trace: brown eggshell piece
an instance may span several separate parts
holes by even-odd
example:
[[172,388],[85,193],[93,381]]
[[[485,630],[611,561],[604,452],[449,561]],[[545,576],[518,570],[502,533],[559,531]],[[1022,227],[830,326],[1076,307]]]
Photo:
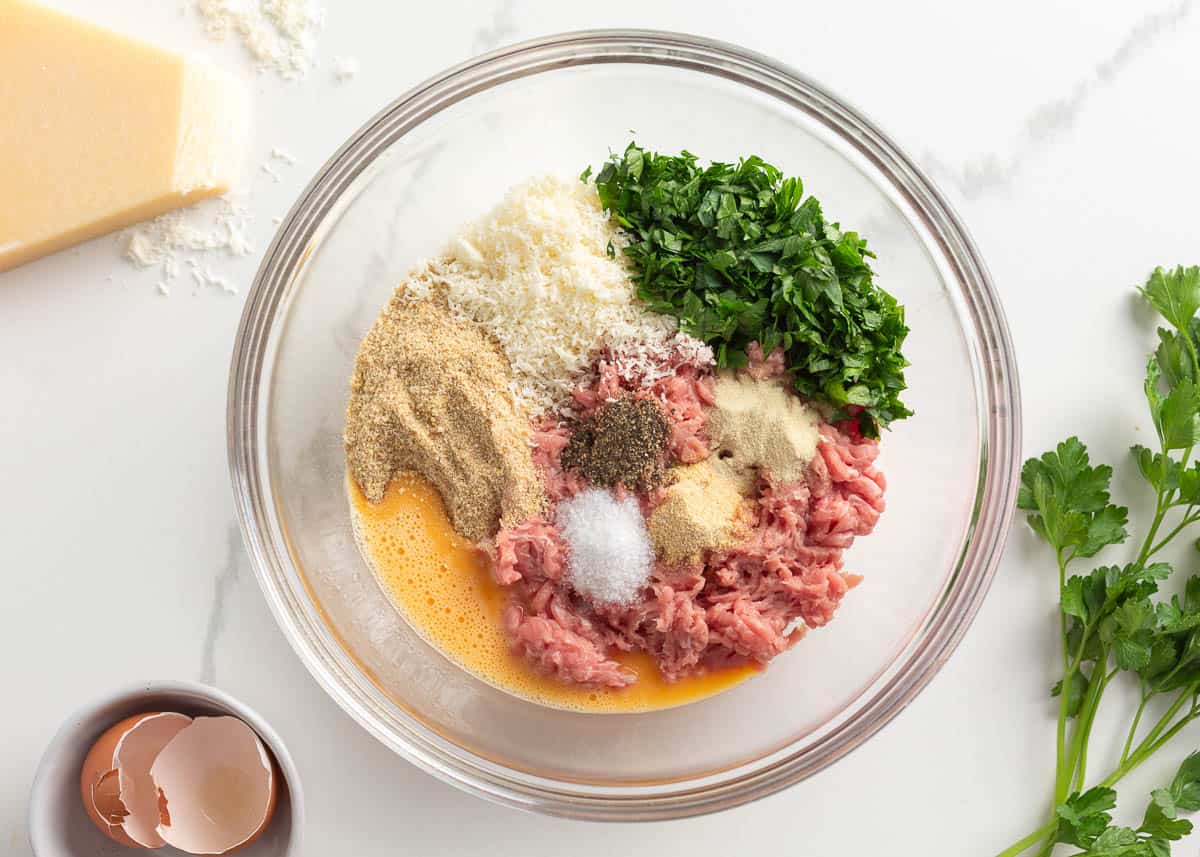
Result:
[[158,832],[166,843],[192,854],[227,854],[257,840],[269,823],[277,800],[277,782],[271,757],[257,734],[238,717],[197,717],[173,738],[154,760],[150,773],[158,791],[160,812]]
[[104,824],[111,826],[123,825],[124,819],[129,815],[121,796],[119,773],[115,768],[103,774],[92,786],[90,794],[92,807]]
[[148,848],[161,848],[165,843],[157,831],[159,821],[158,794],[150,773],[152,764],[160,753],[177,734],[192,722],[191,718],[178,713],[160,713],[142,720],[126,733],[116,746],[115,755],[122,801],[129,813],[123,824],[126,834],[134,841]]
[[106,836],[125,846],[134,848],[159,847],[164,843],[156,832],[157,810],[154,800],[155,792],[148,772],[152,761],[171,738],[191,720],[185,715],[167,712],[147,712],[126,718],[109,728],[96,740],[85,759],[80,776],[81,794],[85,810],[92,821]]

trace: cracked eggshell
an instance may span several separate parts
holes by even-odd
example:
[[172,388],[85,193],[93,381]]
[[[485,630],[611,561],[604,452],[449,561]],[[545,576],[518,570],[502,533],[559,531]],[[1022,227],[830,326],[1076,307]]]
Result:
[[273,761],[258,735],[242,720],[229,716],[196,718],[164,747],[151,766],[150,775],[157,790],[160,817],[157,831],[166,843],[192,854],[228,854],[256,841],[269,824],[277,799],[277,779]]
[[106,836],[123,845],[134,848],[159,848],[165,843],[156,831],[158,820],[157,793],[150,776],[151,765],[159,753],[192,719],[184,715],[170,712],[148,712],[127,718],[109,728],[95,741],[85,759],[80,776],[81,794],[85,810],[92,821]]

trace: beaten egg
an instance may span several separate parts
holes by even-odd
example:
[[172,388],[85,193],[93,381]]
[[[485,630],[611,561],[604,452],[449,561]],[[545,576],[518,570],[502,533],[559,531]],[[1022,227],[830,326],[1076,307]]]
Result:
[[579,687],[544,676],[511,652],[500,621],[508,594],[491,578],[490,561],[480,549],[457,534],[449,522],[438,492],[417,474],[403,473],[392,480],[381,503],[371,504],[350,476],[346,483],[360,549],[388,597],[408,624],[434,648],[481,680],[521,698],[554,708],[605,713],[649,711],[677,706],[708,697],[744,681],[760,670],[752,665],[734,667],[669,682],[663,678],[652,658],[644,653],[616,653],[614,658],[637,673],[637,682],[623,689]]

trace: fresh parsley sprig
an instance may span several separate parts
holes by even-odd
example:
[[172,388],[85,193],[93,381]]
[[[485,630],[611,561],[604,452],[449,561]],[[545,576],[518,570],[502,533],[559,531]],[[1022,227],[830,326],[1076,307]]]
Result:
[[[1058,698],[1055,780],[1051,817],[1043,826],[1000,853],[999,857],[1012,857],[1040,844],[1039,855],[1048,855],[1060,841],[1081,848],[1081,857],[1166,857],[1171,843],[1190,832],[1192,826],[1177,813],[1200,809],[1200,755],[1188,756],[1168,789],[1155,790],[1139,828],[1113,826],[1108,811],[1116,805],[1115,784],[1200,716],[1200,574],[1186,581],[1182,598],[1154,599],[1160,583],[1174,573],[1170,565],[1152,559],[1200,517],[1200,461],[1191,461],[1200,438],[1200,267],[1171,269],[1155,269],[1139,292],[1169,325],[1158,330],[1159,345],[1147,365],[1144,390],[1158,442],[1158,451],[1138,445],[1131,448],[1136,467],[1155,495],[1150,525],[1133,560],[1122,566],[1108,565],[1068,577],[1069,566],[1128,540],[1128,510],[1110,501],[1111,467],[1091,464],[1086,447],[1074,436],[1024,465],[1017,507],[1029,512],[1030,527],[1053,548],[1059,572],[1062,677],[1050,692]],[[1087,789],[1089,740],[1108,685],[1122,675],[1137,684],[1139,705],[1126,715],[1129,726],[1118,763],[1098,785]],[[1146,729],[1142,718],[1156,698],[1165,699],[1165,712]]]
[[744,365],[747,347],[756,340],[767,353],[782,345],[795,387],[803,396],[832,404],[836,418],[857,417],[862,434],[877,438],[880,427],[912,415],[899,396],[905,388],[902,346],[907,333],[902,305],[874,283],[866,240],[824,219],[819,201],[803,194],[803,184],[757,157],[700,167],[696,156],[686,151],[678,156],[655,154],[630,143],[623,153],[611,156],[594,179],[601,200],[631,241],[623,251],[631,265],[640,296],[652,311],[675,316],[685,331],[713,345],[719,366]]

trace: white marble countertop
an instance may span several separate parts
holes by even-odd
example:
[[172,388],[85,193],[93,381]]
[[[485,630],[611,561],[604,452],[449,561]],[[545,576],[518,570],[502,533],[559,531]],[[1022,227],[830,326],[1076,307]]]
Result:
[[[360,729],[319,689],[279,633],[259,592],[236,524],[226,467],[224,420],[227,366],[243,298],[206,287],[156,294],[156,273],[130,269],[110,237],[0,276],[0,522],[5,594],[0,600],[0,647],[5,659],[0,741],[0,853],[26,855],[25,799],[41,750],[68,711],[102,691],[142,678],[192,678],[214,683],[256,707],[288,740],[302,772],[308,801],[307,855],[740,853],[760,846],[788,854],[992,854],[1042,817],[1050,775],[1053,723],[1044,692],[1053,679],[1053,571],[1019,526],[984,607],[961,647],[925,692],[884,731],[835,767],[773,798],[716,817],[639,826],[597,826],[526,815],[463,795],[398,759]],[[991,5],[940,0],[788,4],[613,0],[588,6],[559,2],[330,3],[316,69],[300,84],[253,73],[237,43],[211,43],[181,3],[137,0],[54,0],[57,5],[179,49],[200,51],[245,77],[257,94],[256,161],[284,146],[299,163],[252,176],[253,239],[259,251],[311,172],[371,113],[416,82],[474,53],[527,37],[588,27],[631,26],[684,30],[732,41],[771,54],[815,77],[875,118],[943,185],[982,248],[1009,314],[1024,386],[1026,453],[1036,453],[1072,431],[1083,434],[1097,457],[1119,462],[1143,413],[1139,370],[1152,339],[1146,319],[1132,314],[1131,290],[1155,264],[1200,263],[1200,116],[1193,101],[1200,88],[1200,4],[1164,0],[1139,5],[1033,0]],[[1196,729],[1128,780],[1131,810],[1200,737]],[[258,252],[219,266],[244,291],[258,262]],[[356,79],[337,85],[330,59],[349,54],[362,63]],[[1175,853],[1195,853],[1200,835]]]

